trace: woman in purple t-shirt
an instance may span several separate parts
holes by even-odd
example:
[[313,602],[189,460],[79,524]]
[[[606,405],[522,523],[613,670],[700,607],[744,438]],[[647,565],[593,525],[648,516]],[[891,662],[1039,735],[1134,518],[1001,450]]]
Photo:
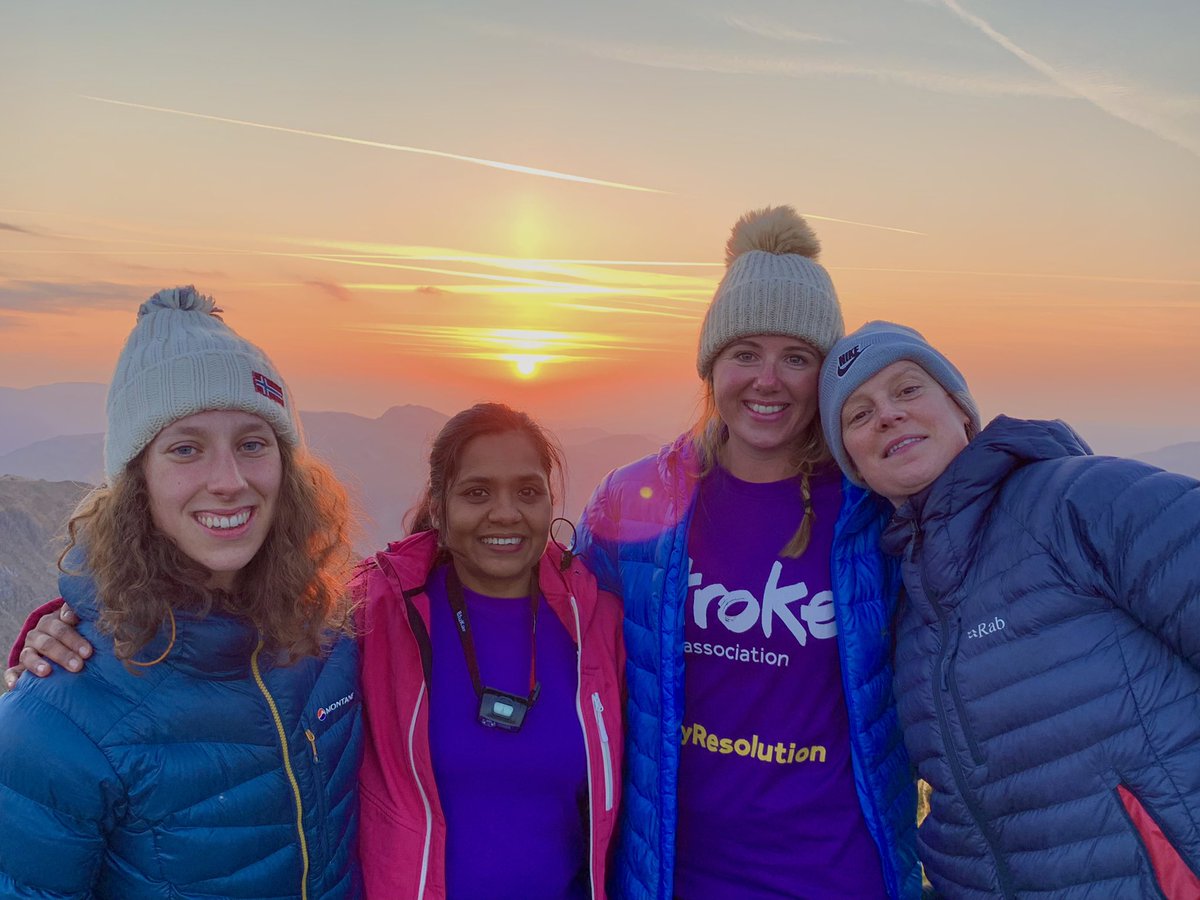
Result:
[[629,691],[625,803],[615,881],[622,895],[635,898],[911,897],[921,890],[914,850],[915,794],[891,706],[883,623],[862,624],[836,604],[839,574],[831,564],[839,520],[863,492],[844,483],[824,443],[817,415],[818,376],[826,352],[844,334],[840,306],[828,273],[815,261],[820,246],[805,221],[788,206],[750,212],[737,223],[727,245],[727,269],[701,328],[697,366],[705,387],[705,413],[695,428],[656,454],[612,472],[595,492],[581,523],[581,549],[602,587],[620,595],[625,609]]

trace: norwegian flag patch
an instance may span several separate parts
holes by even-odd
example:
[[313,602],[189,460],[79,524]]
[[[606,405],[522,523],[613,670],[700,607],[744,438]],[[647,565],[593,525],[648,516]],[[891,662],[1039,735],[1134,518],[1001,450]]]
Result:
[[286,406],[282,387],[277,383],[258,372],[252,372],[252,379],[254,388],[256,392],[272,400],[282,406]]

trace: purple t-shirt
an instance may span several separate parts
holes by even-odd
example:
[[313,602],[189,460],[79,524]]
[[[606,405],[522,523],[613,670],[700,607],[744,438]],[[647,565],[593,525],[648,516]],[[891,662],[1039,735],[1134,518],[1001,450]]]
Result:
[[798,479],[765,484],[744,482],[718,467],[702,481],[689,537],[690,576],[685,613],[685,694],[678,796],[676,895],[683,898],[885,898],[879,853],[867,829],[854,784],[834,618],[830,565],[833,525],[840,509],[840,477],[832,467],[823,467],[811,481],[815,525],[808,549],[798,560],[780,554],[796,530],[803,505]]
[[[447,825],[446,868],[449,900],[508,898],[559,900],[589,897],[589,843],[587,765],[583,734],[577,711],[577,669],[575,641],[542,597],[537,620],[537,675],[542,691],[517,733],[486,727],[478,723],[478,703],[446,593],[444,566],[430,576],[432,664],[430,735],[435,777]],[[525,696],[529,688],[531,611],[528,599],[492,598],[463,588],[483,686]]]

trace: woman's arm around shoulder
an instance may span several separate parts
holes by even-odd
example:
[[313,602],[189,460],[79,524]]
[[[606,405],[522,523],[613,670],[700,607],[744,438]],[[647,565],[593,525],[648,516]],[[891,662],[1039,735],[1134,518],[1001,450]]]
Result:
[[35,609],[27,618],[10,651],[5,676],[6,687],[11,689],[21,674],[28,671],[39,677],[50,676],[53,662],[73,672],[83,669],[84,661],[92,655],[93,647],[75,629],[80,620],[68,604],[60,597]]

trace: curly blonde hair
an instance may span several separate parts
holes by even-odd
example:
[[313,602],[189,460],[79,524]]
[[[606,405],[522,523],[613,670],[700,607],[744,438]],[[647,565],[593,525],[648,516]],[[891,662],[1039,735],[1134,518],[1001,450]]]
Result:
[[[833,460],[821,429],[819,417],[815,416],[811,424],[790,448],[790,462],[799,481],[804,507],[801,520],[787,545],[780,551],[782,555],[794,558],[801,556],[809,546],[815,517],[811,499],[811,478],[817,466]],[[721,447],[728,441],[728,428],[720,416],[716,403],[711,373],[704,381],[703,410],[692,430],[694,444],[701,463],[701,476],[708,475],[718,464]]]
[[280,441],[282,477],[273,523],[260,550],[238,575],[234,593],[207,587],[211,572],[185,554],[153,524],[148,487],[143,468],[144,451],[126,466],[110,486],[99,486],[82,500],[67,525],[67,545],[59,558],[59,569],[73,548],[80,547],[88,574],[93,578],[101,605],[99,626],[113,637],[117,657],[129,663],[179,610],[203,616],[214,610],[245,618],[261,631],[265,645],[292,659],[319,654],[335,633],[351,634],[350,608],[346,586],[353,556],[350,540],[350,509],[345,490],[326,465]]

